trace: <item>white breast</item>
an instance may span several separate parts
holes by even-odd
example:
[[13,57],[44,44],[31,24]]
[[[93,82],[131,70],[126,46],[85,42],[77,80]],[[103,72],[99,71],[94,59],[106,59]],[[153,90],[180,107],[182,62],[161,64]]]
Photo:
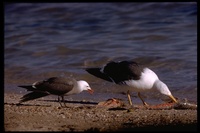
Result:
[[138,92],[147,91],[152,89],[155,81],[158,80],[158,76],[151,70],[147,68],[144,68],[144,71],[143,71],[139,80],[133,80],[125,81],[125,82],[129,87],[130,85],[130,90],[132,90]]

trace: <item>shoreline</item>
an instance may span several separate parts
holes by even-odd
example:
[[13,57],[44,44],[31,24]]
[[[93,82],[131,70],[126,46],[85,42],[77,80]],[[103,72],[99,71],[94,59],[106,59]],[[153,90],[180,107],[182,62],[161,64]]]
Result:
[[82,131],[80,132],[89,131],[99,132],[106,131],[165,131],[197,131],[197,110],[179,110],[175,109],[165,110],[148,110],[136,109],[129,111],[125,109],[118,109],[112,110],[105,107],[99,107],[95,106],[99,103],[92,101],[66,101],[67,107],[61,108],[59,104],[56,100],[49,99],[46,97],[17,105],[18,101],[22,95],[20,94],[10,94],[4,93],[4,130],[7,131],[71,131]]

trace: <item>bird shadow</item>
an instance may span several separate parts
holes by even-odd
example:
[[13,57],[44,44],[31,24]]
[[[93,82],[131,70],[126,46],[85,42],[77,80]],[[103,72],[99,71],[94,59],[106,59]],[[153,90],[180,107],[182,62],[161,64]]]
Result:
[[[64,101],[61,102],[63,103],[67,103],[80,104],[88,104],[97,105],[98,103],[97,102],[83,101],[68,101],[64,100]],[[58,102],[58,100],[42,100],[40,101],[53,102]]]
[[26,104],[22,103],[24,104],[20,103],[4,103],[4,105],[10,105],[23,106],[37,106],[50,107],[52,105],[46,105],[36,104],[32,105],[34,104]]
[[[9,105],[24,106],[41,106],[46,107],[50,107],[53,105],[48,105],[36,104],[22,103],[4,103],[4,105]],[[83,101],[69,101],[63,100],[65,101],[61,103],[65,103],[80,104],[85,104],[90,105],[88,104],[93,105],[97,105],[98,103],[97,102]],[[53,102],[58,102],[59,104],[58,100],[38,100],[38,101]]]

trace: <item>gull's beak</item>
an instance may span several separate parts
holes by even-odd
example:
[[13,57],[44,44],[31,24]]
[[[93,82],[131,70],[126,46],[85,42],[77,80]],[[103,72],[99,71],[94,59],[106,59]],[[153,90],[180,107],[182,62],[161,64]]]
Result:
[[90,89],[86,90],[91,94],[93,94],[94,90]]
[[171,95],[168,96],[176,103],[178,103],[176,99]]

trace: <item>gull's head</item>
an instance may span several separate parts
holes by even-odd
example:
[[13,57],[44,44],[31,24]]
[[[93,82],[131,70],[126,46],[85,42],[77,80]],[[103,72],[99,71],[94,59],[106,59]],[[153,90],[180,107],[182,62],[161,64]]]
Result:
[[166,84],[159,80],[156,80],[154,84],[154,88],[158,90],[160,93],[169,97],[175,102],[177,103],[177,101],[171,93],[169,89]]
[[77,81],[79,88],[80,86],[81,91],[87,90],[85,91],[87,91],[91,94],[95,91],[93,90],[92,90],[88,83],[86,81],[82,80],[78,81]]

